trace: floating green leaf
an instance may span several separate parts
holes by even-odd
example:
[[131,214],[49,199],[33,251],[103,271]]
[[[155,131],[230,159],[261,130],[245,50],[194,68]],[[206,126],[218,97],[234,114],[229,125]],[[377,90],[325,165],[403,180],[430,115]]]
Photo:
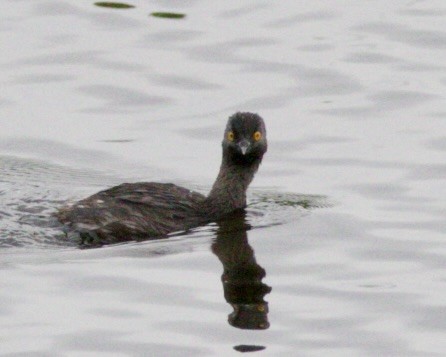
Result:
[[119,9],[127,9],[134,8],[135,6],[123,3],[111,2],[97,2],[93,4],[100,7],[114,8]]
[[162,18],[175,19],[181,19],[185,17],[187,15],[180,13],[162,12],[154,12],[150,14],[152,15],[151,16]]

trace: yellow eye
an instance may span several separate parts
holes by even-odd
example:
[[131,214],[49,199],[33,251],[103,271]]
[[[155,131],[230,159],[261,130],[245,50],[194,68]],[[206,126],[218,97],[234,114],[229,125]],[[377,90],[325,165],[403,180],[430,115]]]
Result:
[[232,142],[233,140],[234,142],[234,133],[231,131],[230,130],[227,134],[227,139]]
[[255,141],[259,141],[262,137],[262,134],[258,131],[256,131],[253,136],[253,137]]

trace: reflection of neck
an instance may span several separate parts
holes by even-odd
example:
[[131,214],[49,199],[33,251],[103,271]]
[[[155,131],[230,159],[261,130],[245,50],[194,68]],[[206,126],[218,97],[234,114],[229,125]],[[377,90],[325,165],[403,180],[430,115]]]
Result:
[[206,200],[206,204],[211,215],[218,216],[226,214],[235,210],[244,208],[246,205],[246,191],[260,165],[260,160],[256,160],[248,164],[244,165],[235,164],[224,154],[220,170],[215,182]]
[[246,215],[244,211],[234,214],[223,221],[218,222],[219,228],[217,232],[217,237],[212,246],[212,250],[223,264],[222,282],[226,301],[233,306],[234,311],[229,317],[230,324],[238,328],[251,329],[267,329],[269,325],[267,317],[268,309],[268,304],[263,297],[271,291],[271,287],[263,283],[262,280],[266,275],[265,271],[256,261],[253,249],[248,243],[247,230],[249,227],[244,219]]

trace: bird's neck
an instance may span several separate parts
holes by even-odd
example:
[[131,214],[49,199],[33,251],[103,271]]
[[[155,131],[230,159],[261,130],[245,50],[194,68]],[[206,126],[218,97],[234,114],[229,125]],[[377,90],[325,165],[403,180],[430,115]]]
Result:
[[260,165],[260,160],[256,160],[246,165],[234,164],[231,160],[224,156],[218,175],[211,190],[206,199],[206,209],[209,209],[208,213],[213,216],[222,216],[235,210],[245,208],[246,204],[246,191]]

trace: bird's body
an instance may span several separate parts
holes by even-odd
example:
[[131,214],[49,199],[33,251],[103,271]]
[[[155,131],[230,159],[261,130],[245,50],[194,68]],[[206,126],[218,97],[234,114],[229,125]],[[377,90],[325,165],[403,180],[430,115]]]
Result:
[[117,242],[163,236],[171,232],[182,231],[214,221],[238,209],[243,209],[246,205],[246,191],[256,172],[267,148],[265,127],[263,121],[258,115],[249,113],[235,113],[228,121],[223,142],[223,157],[219,174],[208,196],[171,184],[146,182],[134,183],[126,183],[97,193],[70,206],[62,208],[56,216],[65,225],[70,236],[74,234],[81,238],[82,243],[98,245]]
[[[201,212],[200,208],[205,199],[203,195],[172,184],[147,182],[138,183],[126,183],[97,193],[85,199],[78,202],[73,206],[68,206],[60,210],[58,214],[59,220],[71,227],[76,234],[80,234],[83,243],[92,242],[110,243],[159,236],[177,231],[186,230],[200,224],[204,224],[209,221]],[[172,211],[172,203],[176,209]]]

